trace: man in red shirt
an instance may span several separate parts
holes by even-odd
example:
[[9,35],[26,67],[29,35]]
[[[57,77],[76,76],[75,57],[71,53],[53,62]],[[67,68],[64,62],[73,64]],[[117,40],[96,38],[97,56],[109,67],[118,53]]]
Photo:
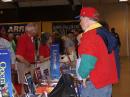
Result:
[[99,14],[95,8],[88,7],[84,7],[81,9],[80,16],[80,23],[81,27],[84,32],[83,34],[82,32],[82,37],[81,37],[79,46],[78,51],[78,53],[81,59],[79,68],[78,69],[78,73],[81,77],[83,80],[83,86],[81,93],[81,97],[111,97],[112,89],[112,84],[117,83],[118,81],[116,66],[114,54],[114,49],[111,50],[111,52],[107,51],[111,48],[107,47],[112,44],[109,44],[109,39],[105,37],[104,36],[104,32],[106,36],[106,34],[105,29],[102,30],[102,26],[99,22],[98,24],[99,17],[98,19]]
[[26,25],[25,30],[25,34],[21,35],[19,39],[18,40],[16,51],[16,57],[18,62],[17,63],[17,69],[18,73],[19,83],[24,84],[25,82],[25,73],[30,72],[31,72],[31,73],[33,77],[34,72],[34,68],[35,56],[35,46],[33,42],[33,38],[36,34],[36,30],[37,30],[36,24],[30,23]]

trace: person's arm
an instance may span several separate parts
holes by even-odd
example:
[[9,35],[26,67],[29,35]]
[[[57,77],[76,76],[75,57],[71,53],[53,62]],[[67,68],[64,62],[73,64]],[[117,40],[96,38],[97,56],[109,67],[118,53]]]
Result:
[[42,56],[39,57],[39,58],[41,62],[44,62],[49,60],[51,58],[49,57],[45,58]]
[[13,64],[15,64],[16,59],[14,51],[10,44],[9,43],[9,47],[11,54],[12,65]]
[[16,57],[18,61],[27,65],[30,66],[30,64],[25,58],[20,55],[16,55]]
[[12,63],[11,67],[12,69],[16,69],[15,68],[16,57],[13,49],[10,44],[10,48],[9,46],[11,54],[11,65]]
[[81,60],[80,65],[78,69],[78,72],[82,79],[86,79],[90,72],[90,71],[94,69],[97,59],[95,56],[87,55],[88,54],[84,54],[82,55],[81,56]]

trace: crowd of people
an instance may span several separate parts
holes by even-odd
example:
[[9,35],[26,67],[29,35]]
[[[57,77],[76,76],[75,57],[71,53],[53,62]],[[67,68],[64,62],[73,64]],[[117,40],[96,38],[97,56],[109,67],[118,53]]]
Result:
[[[23,85],[22,86],[22,95],[24,92],[23,86],[25,82],[25,73],[30,72],[31,72],[32,76],[34,76],[34,71],[36,64],[36,62],[40,62],[39,67],[43,69],[49,69],[50,71],[50,48],[51,44],[56,43],[60,44],[60,56],[61,54],[62,58],[60,61],[68,65],[68,64],[76,68],[76,59],[80,59],[79,65],[77,71],[78,75],[80,76],[83,81],[83,86],[81,94],[81,97],[111,97],[112,91],[112,84],[114,84],[118,82],[120,73],[119,58],[119,49],[121,44],[120,41],[118,34],[114,32],[114,28],[112,28],[112,37],[107,28],[99,22],[99,14],[95,8],[88,7],[84,7],[81,9],[80,16],[80,25],[83,31],[82,33],[75,29],[73,29],[66,35],[60,35],[59,33],[55,32],[51,33],[47,32],[42,32],[40,36],[37,35],[37,25],[33,23],[30,23],[26,25],[25,29],[25,33],[21,35],[18,39],[14,39],[14,35],[11,33],[0,32],[0,48],[5,49],[10,49],[12,61],[11,66],[13,70],[17,70],[18,76],[18,83]],[[111,45],[111,39],[113,39],[113,35],[118,42],[112,43]],[[43,73],[43,70],[40,71]]]

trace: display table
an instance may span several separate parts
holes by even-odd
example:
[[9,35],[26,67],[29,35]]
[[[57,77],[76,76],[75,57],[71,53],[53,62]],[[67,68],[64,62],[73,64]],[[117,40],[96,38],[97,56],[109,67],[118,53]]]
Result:
[[47,94],[51,92],[57,84],[58,82],[58,80],[51,80],[53,81],[49,81],[49,83],[44,81],[41,83],[39,84],[41,85],[36,86],[36,95],[38,95],[38,97],[48,97]]

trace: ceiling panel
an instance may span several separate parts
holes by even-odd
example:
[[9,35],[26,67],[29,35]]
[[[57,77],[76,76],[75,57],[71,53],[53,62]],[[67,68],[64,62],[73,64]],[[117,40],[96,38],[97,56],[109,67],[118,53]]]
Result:
[[[83,1],[87,3],[85,4],[94,3],[106,3],[104,4],[111,3],[118,3],[118,0],[14,0],[16,2],[12,3],[6,3],[0,2],[0,8],[11,8],[16,6],[17,5],[20,7],[32,7],[43,6],[47,6],[62,5],[66,5],[70,4],[71,1],[72,1],[74,5],[81,5]],[[130,3],[130,0],[129,1]]]

